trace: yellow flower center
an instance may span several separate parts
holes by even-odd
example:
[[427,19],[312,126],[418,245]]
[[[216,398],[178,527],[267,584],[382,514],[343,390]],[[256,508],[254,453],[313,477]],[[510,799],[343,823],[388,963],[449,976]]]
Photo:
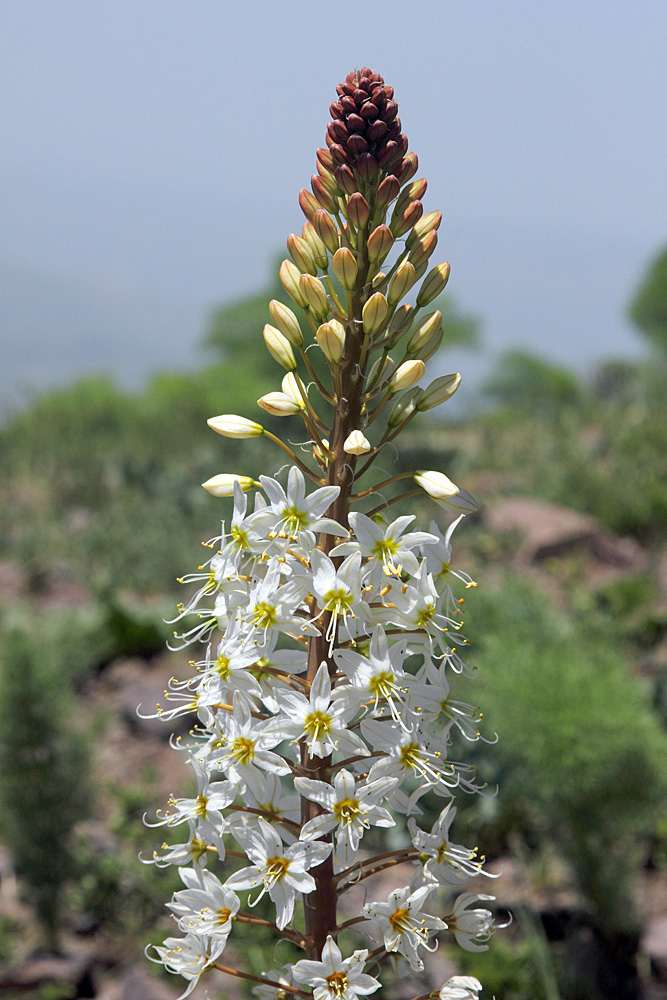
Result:
[[207,812],[208,798],[201,793],[197,796],[195,810],[195,814],[205,819]]
[[358,800],[354,799],[346,798],[335,803],[333,810],[334,815],[344,824],[351,824],[360,814],[360,808]]
[[216,911],[216,924],[223,925],[229,921],[231,917],[231,911],[227,908],[221,908]]
[[409,767],[419,771],[423,766],[424,761],[419,744],[412,742],[401,749],[400,754],[401,759],[405,768]]
[[409,910],[406,908],[398,908],[393,914],[389,914],[388,918],[392,926],[393,930],[402,933],[410,929]]
[[431,606],[426,608],[419,611],[417,615],[417,621],[420,626],[425,627],[429,624],[435,612],[435,606]]
[[234,542],[239,549],[244,549],[248,548],[248,534],[237,526],[231,525],[230,534]]
[[326,979],[330,989],[336,997],[342,997],[346,991],[348,982],[346,974],[342,972],[335,972]]
[[320,711],[307,714],[304,721],[304,730],[312,737],[313,741],[319,741],[322,737],[330,732],[332,720],[331,716]]
[[383,671],[371,678],[369,682],[369,690],[377,697],[387,697],[391,695],[395,689],[395,676],[393,672]]
[[350,609],[353,603],[353,596],[351,592],[342,588],[328,591],[324,596],[324,608],[337,614],[341,614],[345,615]]
[[283,515],[284,525],[289,532],[296,532],[308,526],[308,517],[306,513],[300,510],[294,505],[284,508]]
[[267,859],[263,874],[263,878],[267,885],[271,885],[282,880],[288,871],[290,864],[289,859],[282,857],[272,857]]
[[254,624],[261,628],[271,628],[276,620],[277,616],[276,607],[264,601],[256,603],[251,619]]
[[250,763],[254,755],[254,741],[247,737],[239,737],[231,742],[229,755],[242,765]]
[[216,660],[216,668],[222,680],[227,680],[230,675],[230,660],[223,654],[219,654]]

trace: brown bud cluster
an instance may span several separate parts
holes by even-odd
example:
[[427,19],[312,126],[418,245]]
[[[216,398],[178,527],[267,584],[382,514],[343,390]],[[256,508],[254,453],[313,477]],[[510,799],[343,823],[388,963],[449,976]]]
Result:
[[408,141],[402,130],[393,88],[385,85],[382,76],[365,67],[348,74],[344,82],[337,85],[338,100],[329,105],[332,119],[327,128],[326,142],[337,169],[336,175],[343,190],[348,190],[343,180],[343,175],[349,181],[346,168],[354,167],[363,180],[372,180],[381,168],[387,174],[402,173],[401,162],[407,153]]

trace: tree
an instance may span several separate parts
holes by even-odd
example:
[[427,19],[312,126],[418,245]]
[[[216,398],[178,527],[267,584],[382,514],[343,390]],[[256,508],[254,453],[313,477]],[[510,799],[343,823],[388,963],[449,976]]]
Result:
[[667,351],[667,246],[657,255],[629,307],[629,313],[632,320],[653,345],[663,352]]

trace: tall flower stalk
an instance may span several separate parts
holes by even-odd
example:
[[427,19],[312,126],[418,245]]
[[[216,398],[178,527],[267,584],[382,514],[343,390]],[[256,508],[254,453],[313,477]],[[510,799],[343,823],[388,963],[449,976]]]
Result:
[[[154,864],[179,866],[184,885],[168,904],[180,932],[153,949],[152,957],[188,982],[182,997],[214,970],[252,981],[260,998],[314,995],[315,1000],[349,1000],[377,991],[384,962],[402,958],[414,971],[447,933],[466,949],[484,949],[494,927],[490,910],[470,905],[493,897],[458,891],[482,870],[483,858],[450,839],[455,791],[478,792],[474,767],[449,757],[453,729],[472,742],[480,738],[478,709],[448,696],[451,674],[469,675],[461,595],[474,581],[451,565],[452,531],[476,501],[439,471],[376,475],[375,461],[391,462],[391,444],[416,416],[448,400],[459,386],[459,374],[438,377],[424,389],[418,385],[443,336],[441,311],[424,312],[448,283],[449,264],[429,268],[442,215],[422,210],[426,186],[402,129],[392,88],[366,67],[341,82],[310,188],[298,197],[306,219],[301,236],[291,233],[279,278],[305,320],[280,301],[271,301],[264,337],[268,351],[285,372],[280,389],[262,396],[258,406],[275,417],[297,417],[305,427],[307,443],[298,451],[256,421],[227,413],[208,420],[213,430],[230,438],[268,437],[287,455],[291,466],[284,484],[269,476],[215,475],[203,485],[214,496],[234,498],[231,520],[209,544],[213,557],[182,582],[194,584],[195,594],[179,609],[177,643],[200,647],[193,678],[171,682],[160,717],[193,716],[191,736],[175,743],[195,771],[197,796],[172,799],[156,823],[183,830],[180,841],[154,853]],[[242,922],[268,928],[303,951],[303,957],[278,972],[228,967],[222,953]],[[434,521],[428,531],[414,530],[412,514],[390,519],[392,503],[425,492],[451,516],[444,536]],[[471,977],[454,977],[439,990],[440,1000],[475,999],[482,986]],[[397,887],[374,900],[375,875],[395,868]],[[361,911],[350,916],[345,897],[362,882],[367,891]],[[393,827],[391,848],[372,856],[365,846]],[[274,907],[274,921],[254,916],[252,909],[267,894]],[[413,305],[402,300],[419,285]]]

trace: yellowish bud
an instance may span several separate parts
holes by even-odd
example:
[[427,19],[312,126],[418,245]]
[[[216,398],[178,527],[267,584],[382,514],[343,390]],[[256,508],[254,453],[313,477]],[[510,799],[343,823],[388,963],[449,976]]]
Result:
[[260,407],[273,416],[278,417],[282,417],[299,413],[303,406],[298,406],[290,397],[283,393],[278,391],[268,393],[258,399],[257,402]]
[[313,224],[320,238],[330,253],[334,254],[339,247],[338,229],[334,221],[328,213],[323,209],[319,209],[315,214],[313,220]]
[[423,265],[427,264],[437,245],[438,239],[437,231],[433,230],[426,235],[426,236],[419,240],[410,252],[409,259],[417,271]]
[[431,270],[424,280],[417,297],[417,306],[420,308],[427,305],[441,294],[445,287],[448,281],[450,273],[450,264],[446,262],[437,266]]
[[238,482],[244,493],[249,490],[256,484],[251,477],[233,474],[220,474],[206,481],[201,485],[212,495],[218,497],[231,497],[234,493],[234,483]]
[[324,270],[328,267],[328,257],[327,250],[325,245],[319,236],[314,226],[311,222],[306,222],[303,227],[302,232],[302,236],[308,246],[319,269]]
[[461,376],[458,372],[450,375],[443,376],[435,380],[426,388],[417,405],[418,411],[425,411],[443,403],[451,397],[457,390],[461,381]]
[[438,309],[424,318],[412,335],[409,341],[406,349],[408,354],[416,354],[425,346],[429,344],[437,335],[442,325],[442,314]]
[[299,280],[302,274],[297,267],[290,261],[286,259],[282,263],[280,268],[279,275],[282,284],[286,291],[299,307],[306,308],[307,303],[300,289]]
[[352,252],[346,247],[342,247],[335,252],[332,259],[332,268],[335,275],[345,289],[350,290],[355,287],[358,269],[357,262]]
[[409,388],[416,384],[423,375],[425,370],[425,366],[422,360],[410,360],[402,363],[391,378],[388,385],[388,391],[392,394]]
[[424,178],[418,180],[414,180],[406,185],[400,193],[393,210],[393,216],[398,216],[407,206],[411,202],[415,200],[422,200],[427,188],[427,182]]
[[293,233],[287,237],[287,248],[295,264],[300,271],[315,275],[317,274],[317,266],[315,262],[314,257],[306,241],[297,235]]
[[436,353],[439,348],[443,338],[443,330],[441,326],[431,339],[416,350],[413,354],[414,357],[426,362]]
[[283,393],[288,397],[301,409],[305,408],[304,400],[306,396],[306,389],[300,377],[291,370],[283,377],[281,385]]
[[386,297],[380,292],[375,292],[365,303],[362,310],[362,318],[364,333],[371,336],[381,330],[385,324],[389,313],[389,308]]
[[250,438],[262,435],[264,431],[263,427],[256,422],[238,415],[230,414],[225,414],[207,419],[208,426],[216,432],[225,437],[237,439],[241,439]]
[[383,224],[377,227],[370,235],[367,242],[367,249],[368,257],[371,262],[380,263],[385,259],[392,247],[394,242],[394,238],[388,226]]
[[385,273],[380,271],[373,278],[371,284],[372,288],[377,288],[384,283],[386,277]]
[[271,355],[280,365],[288,370],[292,370],[296,369],[297,365],[290,343],[279,330],[269,324],[266,324],[263,331],[264,340],[268,350]]
[[329,362],[333,364],[339,364],[342,358],[344,352],[346,332],[344,327],[338,320],[332,320],[319,327],[316,333],[316,338],[319,345]]
[[411,249],[426,236],[430,232],[438,229],[442,220],[442,213],[437,210],[422,215],[414,224],[412,231],[406,241],[407,248]]
[[272,299],[269,304],[269,310],[275,327],[294,345],[298,347],[303,343],[303,337],[299,322],[296,316],[290,308],[278,300]]
[[418,407],[418,403],[421,397],[423,391],[419,386],[414,386],[398,398],[391,409],[387,422],[390,428],[394,428],[404,423]]
[[396,305],[407,293],[414,284],[416,280],[416,275],[414,266],[408,261],[403,261],[390,280],[387,294],[387,298],[390,305]]
[[394,360],[388,355],[385,357],[381,356],[376,359],[369,372],[367,378],[367,384],[382,384],[389,373],[394,366]]
[[368,440],[360,430],[353,430],[348,436],[344,443],[343,448],[344,452],[348,454],[359,455],[365,454],[371,451],[372,446]]
[[422,488],[432,497],[440,500],[449,498],[459,493],[459,489],[445,474],[435,471],[420,471],[414,475],[415,482]]
[[316,316],[325,318],[329,312],[329,304],[327,296],[321,281],[309,274],[302,274],[299,280],[299,284],[301,292],[306,300],[307,306]]

